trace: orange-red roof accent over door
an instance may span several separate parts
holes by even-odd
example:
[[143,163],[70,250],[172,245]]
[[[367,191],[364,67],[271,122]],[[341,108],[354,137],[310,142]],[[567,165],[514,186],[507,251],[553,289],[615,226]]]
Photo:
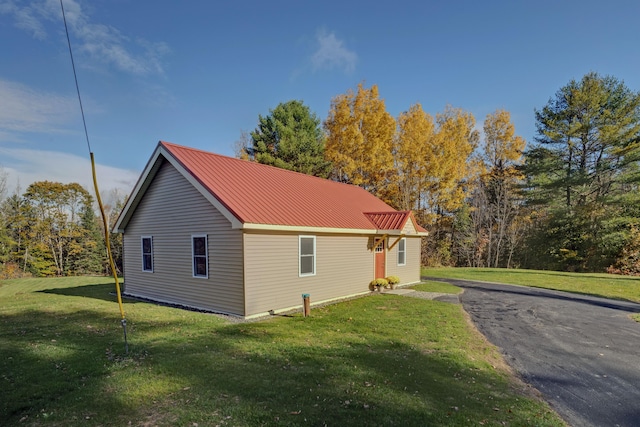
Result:
[[233,214],[241,223],[295,226],[358,229],[378,229],[377,225],[369,219],[363,212],[383,212],[392,216],[397,213],[405,216],[406,222],[406,213],[397,212],[391,207],[362,188],[244,160],[229,157],[161,141],[160,145]]
[[415,227],[418,232],[426,232],[426,230],[415,222],[411,211],[396,211],[394,212],[365,212],[365,216],[380,230],[402,230],[409,219],[413,221]]

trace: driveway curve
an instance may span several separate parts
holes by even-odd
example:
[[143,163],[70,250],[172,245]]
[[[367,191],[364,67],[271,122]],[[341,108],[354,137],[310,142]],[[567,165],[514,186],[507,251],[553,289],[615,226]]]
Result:
[[526,382],[538,389],[557,412],[572,426],[614,426],[627,427],[640,426],[640,324],[630,319],[630,314],[640,313],[640,304],[529,287],[453,279],[427,278],[453,284],[464,289],[459,299],[479,330],[495,345],[500,348],[506,360]]

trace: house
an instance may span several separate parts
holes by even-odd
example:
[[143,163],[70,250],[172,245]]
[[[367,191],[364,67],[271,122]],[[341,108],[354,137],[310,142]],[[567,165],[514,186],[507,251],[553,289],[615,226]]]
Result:
[[153,153],[115,225],[114,231],[124,234],[124,294],[203,310],[241,316],[247,318],[302,306],[302,294],[309,294],[313,304],[369,292],[368,283],[375,278],[396,275],[404,285],[420,281],[421,239],[427,232],[415,222],[413,213],[397,211],[362,188],[161,141]]

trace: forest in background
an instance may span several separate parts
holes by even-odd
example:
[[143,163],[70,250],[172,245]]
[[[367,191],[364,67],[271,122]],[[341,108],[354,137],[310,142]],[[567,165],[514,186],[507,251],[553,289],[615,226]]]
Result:
[[432,266],[515,267],[573,271],[606,271],[623,274],[640,274],[640,202],[638,193],[640,149],[640,95],[615,77],[588,73],[579,80],[572,80],[551,96],[547,104],[533,111],[537,129],[535,141],[526,141],[517,134],[508,111],[496,110],[479,124],[471,112],[449,106],[434,115],[424,112],[420,103],[411,106],[396,118],[390,115],[376,85],[367,88],[363,85],[333,98],[327,118],[323,122],[299,100],[280,104],[265,116],[259,116],[258,126],[253,132],[243,134],[236,144],[237,156],[260,162],[361,186],[399,210],[413,210],[418,220],[431,234],[423,243],[423,264]]
[[[518,136],[508,111],[498,110],[486,116],[481,126],[470,112],[449,106],[432,116],[417,103],[395,118],[388,111],[376,85],[367,88],[363,85],[332,98],[328,115],[323,122],[300,99],[283,102],[259,118],[255,130],[242,133],[235,145],[236,156],[253,161],[360,186],[399,210],[411,210],[431,235],[423,240],[423,264],[432,266],[513,267],[572,271],[607,271],[620,274],[640,274],[640,96],[614,77],[591,73],[560,88],[542,108],[534,110],[537,132],[534,142]],[[93,197],[79,185],[44,182],[32,183],[22,195],[18,190],[7,196],[6,178],[0,174],[0,277],[67,275],[108,273],[102,226],[96,215]],[[107,206],[111,227],[125,203],[124,197],[113,196]],[[122,269],[122,238],[117,234],[111,239],[117,266]]]
[[[30,276],[62,276],[111,274],[104,241],[104,229],[102,221],[97,212],[93,196],[79,184],[75,183],[66,184],[46,181],[34,182],[21,195],[19,188],[7,197],[6,175],[0,171],[0,251],[0,279]],[[102,195],[110,227],[114,225],[118,215],[124,205],[126,198],[115,190],[110,194]],[[122,234],[111,234],[110,241],[115,263],[118,273],[122,273]]]

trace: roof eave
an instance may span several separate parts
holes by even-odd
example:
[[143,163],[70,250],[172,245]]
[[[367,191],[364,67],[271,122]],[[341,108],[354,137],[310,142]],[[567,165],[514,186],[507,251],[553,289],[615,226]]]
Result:
[[387,234],[385,235],[396,236],[427,236],[430,234],[427,232],[421,232],[417,231],[414,233],[407,233],[402,230],[398,230],[394,229],[395,230],[377,230],[376,234],[380,235]]
[[308,226],[281,225],[273,224],[250,223],[243,223],[240,228],[244,230],[267,231],[289,232],[302,233],[324,233],[347,234],[381,235],[400,236],[406,236],[410,237],[415,236],[426,236],[429,234],[427,233],[420,232],[408,234],[400,230],[392,230],[360,228],[348,228],[330,227]]
[[330,227],[312,226],[281,225],[273,224],[248,223],[243,223],[240,228],[244,230],[271,231],[297,232],[314,233],[326,233],[349,234],[365,234],[372,235],[376,234],[377,230],[373,229],[349,228]]

